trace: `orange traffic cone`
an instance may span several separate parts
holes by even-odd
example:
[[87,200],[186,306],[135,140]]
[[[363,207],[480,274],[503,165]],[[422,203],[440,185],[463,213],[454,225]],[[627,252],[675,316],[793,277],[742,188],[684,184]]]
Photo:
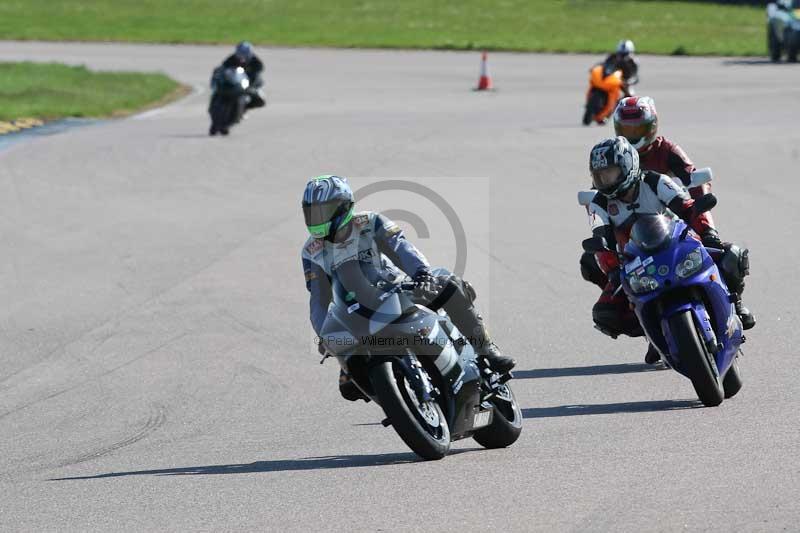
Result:
[[487,57],[487,52],[483,51],[481,58],[480,76],[479,80],[478,85],[475,89],[476,91],[489,90],[493,90],[493,85],[492,80],[488,72]]

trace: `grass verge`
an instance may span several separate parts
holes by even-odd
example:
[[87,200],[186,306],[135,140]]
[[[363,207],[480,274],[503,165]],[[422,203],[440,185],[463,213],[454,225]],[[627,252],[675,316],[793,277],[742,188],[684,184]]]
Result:
[[59,0],[5,0],[0,3],[0,39],[76,40],[187,43],[230,43],[245,39],[261,44],[315,46],[390,48],[476,49],[570,52],[606,52],[622,37],[635,40],[639,52],[667,54],[765,55],[765,16],[763,8],[668,0],[454,0],[227,0]]
[[67,117],[96,117],[121,116],[164,103],[185,93],[185,88],[165,75],[153,73],[113,72],[93,72],[84,67],[75,67],[52,63],[23,63],[0,63],[0,120],[12,120],[23,117],[28,117],[46,120]]

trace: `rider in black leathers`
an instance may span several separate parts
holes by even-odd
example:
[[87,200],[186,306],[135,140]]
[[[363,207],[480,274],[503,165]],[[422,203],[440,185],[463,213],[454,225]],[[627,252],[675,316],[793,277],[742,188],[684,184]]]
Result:
[[250,101],[247,105],[246,109],[261,107],[265,106],[265,98],[262,90],[263,82],[262,75],[264,66],[262,62],[254,52],[251,44],[246,41],[242,41],[236,47],[235,52],[226,58],[222,64],[223,67],[230,68],[243,67],[250,81],[250,86],[247,92],[250,97]]

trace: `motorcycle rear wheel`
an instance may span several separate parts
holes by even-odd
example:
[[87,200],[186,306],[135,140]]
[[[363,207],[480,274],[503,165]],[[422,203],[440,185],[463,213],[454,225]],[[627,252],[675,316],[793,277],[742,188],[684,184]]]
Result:
[[523,418],[521,411],[512,390],[508,385],[504,384],[501,388],[502,394],[490,400],[493,407],[492,424],[475,432],[473,438],[477,443],[486,448],[505,448],[515,443],[521,434]]
[[673,316],[669,320],[669,327],[676,344],[680,360],[691,380],[698,397],[704,405],[709,407],[716,406],[722,403],[724,396],[723,388],[717,373],[710,365],[715,365],[713,359],[700,339],[690,310],[686,310]]
[[437,460],[443,458],[449,451],[451,442],[449,427],[439,404],[433,400],[420,405],[404,374],[402,367],[395,361],[390,360],[371,368],[370,379],[381,406],[396,432],[407,445],[420,457],[427,460]]

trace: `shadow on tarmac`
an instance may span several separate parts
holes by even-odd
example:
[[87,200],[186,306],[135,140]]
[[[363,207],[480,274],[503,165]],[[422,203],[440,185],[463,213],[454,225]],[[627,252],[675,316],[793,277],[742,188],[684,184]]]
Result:
[[[186,467],[118,472],[113,472],[97,475],[54,478],[48,481],[60,481],[98,479],[144,475],[165,476],[237,474],[280,472],[287,471],[318,470],[361,467],[372,467],[425,462],[414,453],[398,453],[367,455],[349,455],[314,457],[299,459],[260,461],[242,464],[228,464]],[[451,449],[450,456],[473,451],[483,450],[483,448]]]
[[630,402],[603,404],[580,404],[541,408],[526,408],[522,410],[523,418],[543,418],[590,415],[649,412],[666,411],[697,408],[703,405],[697,400],[663,400],[659,401]]
[[514,379],[528,379],[598,375],[609,374],[622,374],[655,371],[659,369],[645,363],[626,363],[624,364],[594,365],[590,366],[575,367],[553,368],[513,371]]
[[767,58],[760,57],[758,58],[730,59],[722,61],[723,66],[733,66],[748,65],[752,66],[767,65],[780,65],[781,63],[774,62]]

